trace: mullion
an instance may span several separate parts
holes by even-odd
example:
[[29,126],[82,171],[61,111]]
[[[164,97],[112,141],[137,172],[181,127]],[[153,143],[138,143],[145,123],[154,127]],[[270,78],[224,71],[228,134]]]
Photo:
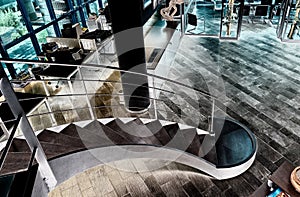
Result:
[[36,53],[36,54],[40,54],[41,52],[40,47],[38,43],[38,41],[35,34],[34,35],[34,30],[28,14],[26,9],[25,6],[24,2],[21,0],[17,0],[18,6],[19,4],[20,11],[23,17],[25,24],[26,27],[28,32],[29,32],[30,36],[34,49]]

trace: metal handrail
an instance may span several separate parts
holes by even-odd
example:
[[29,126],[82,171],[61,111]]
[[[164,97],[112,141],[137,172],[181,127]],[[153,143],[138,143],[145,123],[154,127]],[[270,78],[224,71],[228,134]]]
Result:
[[139,75],[147,77],[151,77],[162,80],[166,81],[185,87],[189,89],[194,90],[206,96],[210,97],[214,99],[218,99],[216,97],[204,91],[187,85],[174,80],[170,79],[164,77],[149,73],[145,74],[132,71],[128,71],[120,68],[107,65],[98,65],[90,64],[74,65],[58,63],[44,62],[32,60],[9,59],[0,58],[0,63],[20,63],[44,65],[49,66],[49,65],[56,66],[68,66],[72,67],[89,68],[93,67],[94,68],[103,68],[120,71],[121,72]]
[[[69,66],[78,68],[78,72],[80,77],[75,79],[56,78],[52,79],[50,76],[47,80],[32,80],[34,79],[24,80],[27,82],[31,82],[35,81],[44,83],[44,90],[47,95],[38,96],[33,98],[19,99],[17,100],[21,101],[25,101],[37,99],[46,99],[45,103],[47,108],[48,108],[48,112],[44,113],[32,114],[28,114],[26,118],[42,115],[50,115],[53,126],[57,124],[55,117],[55,113],[60,113],[75,110],[89,110],[91,119],[95,119],[95,112],[92,110],[107,108],[125,107],[122,104],[118,105],[92,106],[89,100],[88,96],[113,96],[117,96],[130,97],[130,95],[125,95],[122,93],[102,93],[88,92],[86,87],[79,93],[67,92],[69,93],[50,95],[52,94],[47,93],[47,89],[45,85],[45,81],[63,81],[74,82],[72,81],[82,82],[85,87],[85,82],[97,82],[104,83],[108,82],[116,84],[130,85],[132,86],[147,87],[131,83],[123,83],[119,80],[115,80],[87,79],[89,77],[83,77],[81,73],[81,68],[100,69],[108,69],[125,73],[129,73],[153,78],[153,84],[149,83],[148,87],[146,88],[153,89],[154,97],[149,96],[145,99],[153,100],[153,106],[156,119],[157,117],[157,111],[165,111],[156,108],[156,102],[165,101],[162,99],[156,98],[156,91],[158,91],[179,96],[183,98],[186,96],[184,92],[177,92],[170,90],[164,89],[159,87],[155,87],[154,83],[154,79],[156,79],[186,88],[194,92],[198,93],[197,95],[202,96],[210,103],[215,104],[216,97],[204,91],[170,79],[149,73],[145,74],[138,73],[133,71],[129,71],[123,70],[119,68],[106,65],[97,65],[89,64],[77,65],[73,65],[57,63],[53,63],[36,61],[29,60],[1,59],[0,57],[0,62],[14,64],[12,63],[30,64],[42,66]],[[69,97],[77,97],[86,96],[87,102],[85,103],[89,106],[81,106],[71,107],[67,109],[63,109],[55,110],[51,109],[50,105],[46,103],[48,102],[50,98]],[[208,113],[204,113],[203,116],[214,116],[214,107],[212,107],[211,115],[204,107],[203,111]],[[12,79],[11,82],[21,83],[25,81]],[[210,130],[208,132],[212,133],[214,131]],[[184,117],[181,113],[180,116],[182,118]],[[186,109],[191,109],[190,107],[186,107]],[[138,98],[144,98],[143,96]],[[5,103],[5,101],[1,103]],[[67,120],[63,120],[67,122]]]

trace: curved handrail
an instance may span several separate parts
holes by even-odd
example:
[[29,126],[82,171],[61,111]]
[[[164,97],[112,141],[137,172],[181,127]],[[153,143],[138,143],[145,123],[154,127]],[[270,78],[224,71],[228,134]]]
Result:
[[[178,89],[186,88],[183,92],[178,92],[174,89],[162,88],[151,83],[148,84],[147,88],[152,89],[154,96],[150,94],[146,99],[155,102],[163,102],[165,99],[156,98],[156,90],[168,94],[168,96],[173,95],[177,98],[184,99],[190,90],[196,93],[198,99],[203,97],[207,101],[207,105],[214,105],[216,97],[204,91],[180,82],[150,73],[145,74],[132,71],[128,71],[115,67],[107,65],[96,65],[92,64],[74,65],[30,60],[2,59],[0,57],[0,62],[13,64],[14,63],[44,66],[68,66],[77,67],[79,75],[76,79],[69,79],[49,76],[48,80],[42,79],[38,79],[18,80],[14,79],[10,82],[20,83],[25,82],[42,82],[49,81],[53,82],[64,81],[71,82],[73,81],[82,82],[83,86],[82,89],[75,93],[71,92],[65,92],[62,94],[48,94],[46,85],[44,88],[45,94],[35,96],[31,98],[19,99],[19,101],[26,101],[36,99],[47,99],[45,100],[67,97],[77,98],[84,96],[92,98],[92,97],[119,96],[128,97],[131,95],[124,95],[124,93],[111,92],[109,93],[98,93],[93,90],[92,92],[87,91],[85,83],[91,82],[104,83],[109,82],[113,84],[119,84],[134,86],[144,87],[146,86],[129,83],[124,83],[119,80],[93,79],[87,79],[90,77],[82,76],[83,69],[87,68],[93,69],[108,69],[114,71],[139,75],[147,77],[152,77],[153,81],[157,79],[166,83],[170,83],[181,88]],[[91,105],[91,101],[86,100],[85,104],[88,106],[69,106],[61,108],[54,108],[45,113],[38,112],[37,114],[27,114],[28,119],[30,117],[49,114],[52,118],[54,125],[57,123],[54,117],[55,113],[61,113],[74,110],[90,110],[90,117],[92,119],[98,115],[95,110],[106,108],[110,108],[123,107],[122,104],[113,106],[111,102],[108,106],[98,105]],[[209,119],[210,111],[212,115],[214,109],[208,110],[202,105],[202,118]],[[163,112],[165,109],[158,109],[155,105],[151,107],[157,119],[157,112]],[[188,121],[192,116],[181,114],[177,117],[180,119],[187,118]],[[185,106],[185,110],[191,110],[191,106]],[[160,105],[161,108],[165,107],[164,105]],[[195,126],[193,121],[193,122],[191,126]],[[197,102],[198,101],[191,98],[192,99]],[[210,129],[209,125],[207,129]],[[117,115],[112,113],[111,113],[113,115]],[[212,124],[212,122],[207,124]]]
[[87,68],[92,68],[90,67],[99,68],[103,68],[120,71],[126,73],[135,74],[147,77],[151,77],[162,80],[166,81],[185,87],[189,89],[194,90],[202,94],[203,95],[217,100],[218,99],[214,96],[204,91],[187,85],[174,80],[170,79],[157,75],[149,73],[145,74],[132,71],[129,71],[116,67],[105,65],[85,64],[87,63],[80,65],[74,65],[58,63],[44,62],[39,61],[35,60],[31,60],[13,59],[8,59],[0,58],[0,63],[12,63],[10,64],[16,63],[20,63],[46,65],[46,66],[50,65],[61,66],[68,66],[72,67],[76,66],[82,68],[86,67]]
[[[70,98],[71,102],[63,105],[60,109],[60,104],[53,102],[53,104],[58,106],[52,106],[52,109],[45,113],[38,112],[37,114],[27,114],[25,117],[29,123],[28,119],[37,116],[48,115],[46,125],[37,126],[36,128],[47,127],[42,129],[55,126],[79,121],[110,117],[129,117],[136,116],[136,114],[132,114],[128,109],[126,112],[126,106],[119,100],[118,96],[127,97],[132,97],[146,99],[153,101],[149,107],[149,113],[142,114],[141,117],[145,116],[152,118],[159,119],[157,115],[165,110],[169,110],[163,105],[159,105],[155,102],[165,101],[167,107],[172,108],[173,104],[169,105],[172,100],[167,97],[174,97],[171,95],[175,95],[175,110],[173,109],[175,116],[159,118],[178,123],[189,121],[191,126],[205,130],[205,136],[203,142],[212,147],[206,147],[203,151],[203,155],[199,155],[200,159],[209,153],[206,151],[215,151],[214,149],[208,150],[208,148],[211,148],[216,144],[210,143],[217,139],[221,133],[215,132],[214,123],[214,106],[216,105],[216,101],[221,103],[216,97],[202,90],[195,88],[183,83],[150,73],[145,74],[132,71],[128,71],[112,66],[87,64],[81,65],[73,65],[65,64],[23,60],[0,59],[0,63],[15,63],[39,65],[64,66],[64,67],[68,66],[77,67],[78,74],[78,78],[73,79],[69,77],[67,79],[58,77],[55,79],[49,78],[46,80],[25,80],[30,82],[33,81],[43,82],[45,94],[36,97],[23,99],[19,99],[19,101],[26,101],[34,99],[43,99],[47,101],[53,98],[57,99],[64,97]],[[88,79],[88,77],[82,75],[82,68],[90,68],[93,72],[93,68],[102,69],[109,69],[113,71],[117,71],[123,73],[131,73],[135,76],[139,75],[152,78],[153,84],[149,80],[149,85],[144,86],[132,83],[122,83],[117,73],[117,80]],[[72,88],[67,88],[61,93],[50,95],[45,83],[47,80],[52,81],[66,81],[70,82],[75,81],[82,82],[80,91],[74,93]],[[155,91],[149,92],[149,96],[145,97],[141,96],[136,96],[124,94],[124,91],[120,92],[119,86],[114,84],[120,84],[132,86],[146,87]],[[112,88],[106,93],[99,92],[102,82],[105,83],[109,81]],[[180,104],[182,100],[185,96],[193,100],[192,104],[183,105],[186,111],[176,105]],[[67,120],[63,116],[63,120],[54,118],[55,115],[61,116],[63,112],[71,112],[74,110],[75,113]],[[96,82],[96,88],[91,91],[86,88],[87,82]],[[79,98],[85,96],[86,101],[82,103],[80,99],[80,105],[72,102],[77,97]],[[105,100],[108,95],[110,98],[116,98],[116,102],[109,100],[108,105],[104,104]],[[196,99],[188,94],[191,93],[181,88],[186,88],[196,94]],[[156,94],[155,90],[157,90],[167,94],[159,95],[163,97],[156,98]],[[249,156],[243,160],[248,160],[252,162],[252,157],[256,151]],[[195,103],[196,105],[197,115],[193,114],[195,108],[191,110]],[[159,79],[159,86],[155,86],[154,79]],[[101,109],[106,109],[110,109],[103,116]],[[198,99],[204,99],[201,107]],[[10,82],[24,82],[21,80],[13,80]],[[83,110],[84,113],[79,114],[77,110]],[[169,88],[168,86],[170,82],[174,87]],[[234,166],[225,166],[226,168],[236,166],[237,164],[232,165]],[[169,83],[165,87],[161,86],[165,83]],[[162,110],[156,108],[157,106],[162,107]],[[255,149],[257,144],[252,144]],[[186,116],[186,112],[191,116]],[[216,152],[211,154],[218,155]],[[124,113],[120,111],[125,109]],[[216,167],[225,167],[216,165]],[[78,117],[72,116],[77,114]],[[10,87],[8,85],[2,87]],[[104,100],[100,99],[104,96]],[[113,111],[115,107],[117,111]],[[199,128],[201,127],[205,127],[205,129]],[[254,138],[250,134],[251,139]],[[254,139],[250,142],[254,143]],[[171,111],[166,111],[166,114]],[[192,125],[197,123],[197,126]],[[7,94],[8,96],[14,94]],[[87,115],[89,111],[91,114]],[[96,101],[102,101],[99,103]],[[137,106],[136,109],[140,109]],[[98,112],[100,112],[100,118]],[[58,125],[56,121],[60,123]],[[83,115],[84,117],[79,117]],[[249,133],[248,130],[245,131]]]
[[[88,110],[91,108],[95,110],[96,109],[105,109],[105,108],[109,109],[113,109],[117,108],[124,107],[123,105],[119,104],[109,104],[111,105],[99,106],[95,106],[87,107],[89,106],[82,107],[78,107],[65,109],[53,110],[52,108],[51,112],[47,112],[34,114],[26,115],[28,119],[29,118],[37,116],[49,115],[53,115],[57,113],[68,112],[68,111],[77,110]],[[78,94],[60,95],[56,95],[48,96],[47,98],[63,97],[86,96],[84,95],[97,96],[110,96],[112,95],[119,96],[121,95],[126,97],[130,97],[130,95],[118,94],[111,94],[93,93],[89,93],[85,94]],[[161,102],[165,101],[162,99],[149,97],[133,96],[131,97],[140,98],[147,98],[151,100],[153,100],[157,102]],[[24,99],[19,99],[19,101],[26,101],[44,98],[47,96],[44,97],[39,97]],[[178,116],[180,119],[185,118],[189,118],[189,116],[182,114]],[[156,111],[161,112],[168,112],[167,110],[161,109],[156,109]],[[5,123],[9,123],[13,121],[14,120],[6,120],[2,122]],[[188,106],[185,106],[185,109],[191,110],[192,108]],[[154,109],[152,105],[149,109]],[[143,109],[141,108],[136,108],[141,110]],[[197,127],[195,125],[191,125],[189,126],[193,126]],[[6,100],[5,102],[1,102],[3,103],[7,103]],[[203,111],[207,111],[204,108]]]

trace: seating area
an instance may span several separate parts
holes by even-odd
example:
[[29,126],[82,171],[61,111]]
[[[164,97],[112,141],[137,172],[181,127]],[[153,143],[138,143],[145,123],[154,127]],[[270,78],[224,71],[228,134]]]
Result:
[[247,21],[253,23],[253,22],[257,22],[266,23],[266,21],[264,20],[268,19],[270,6],[268,5],[253,5],[249,4],[248,6],[247,3],[244,7],[243,12],[243,18],[247,19]]

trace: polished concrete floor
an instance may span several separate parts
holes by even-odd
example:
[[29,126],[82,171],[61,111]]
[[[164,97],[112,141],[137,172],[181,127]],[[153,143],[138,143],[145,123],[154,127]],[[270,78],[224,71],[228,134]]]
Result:
[[[258,23],[244,23],[242,29],[241,36],[238,41],[229,41],[212,38],[193,36],[183,36],[174,60],[167,77],[174,80],[185,83],[214,95],[218,98],[216,115],[225,115],[240,121],[251,129],[257,137],[258,145],[258,151],[256,160],[249,170],[236,178],[220,181],[203,176],[195,170],[173,163],[155,171],[143,172],[136,171],[135,163],[131,161],[123,161],[118,165],[129,166],[130,172],[124,172],[111,164],[100,166],[90,170],[98,173],[88,171],[75,177],[52,192],[49,196],[207,196],[211,197],[222,196],[248,196],[267,180],[268,176],[273,172],[286,160],[296,165],[300,165],[300,99],[299,44],[283,43],[276,38],[276,29],[266,24]],[[179,110],[180,106],[201,107],[201,98],[197,104],[190,102],[192,96],[185,94],[185,100],[168,99],[160,104],[173,113],[158,113],[162,119],[179,119],[185,115],[183,110]],[[153,161],[137,161],[143,165],[150,165],[156,163]],[[165,87],[176,89],[176,87],[166,83]],[[162,93],[161,97],[165,98]]]

